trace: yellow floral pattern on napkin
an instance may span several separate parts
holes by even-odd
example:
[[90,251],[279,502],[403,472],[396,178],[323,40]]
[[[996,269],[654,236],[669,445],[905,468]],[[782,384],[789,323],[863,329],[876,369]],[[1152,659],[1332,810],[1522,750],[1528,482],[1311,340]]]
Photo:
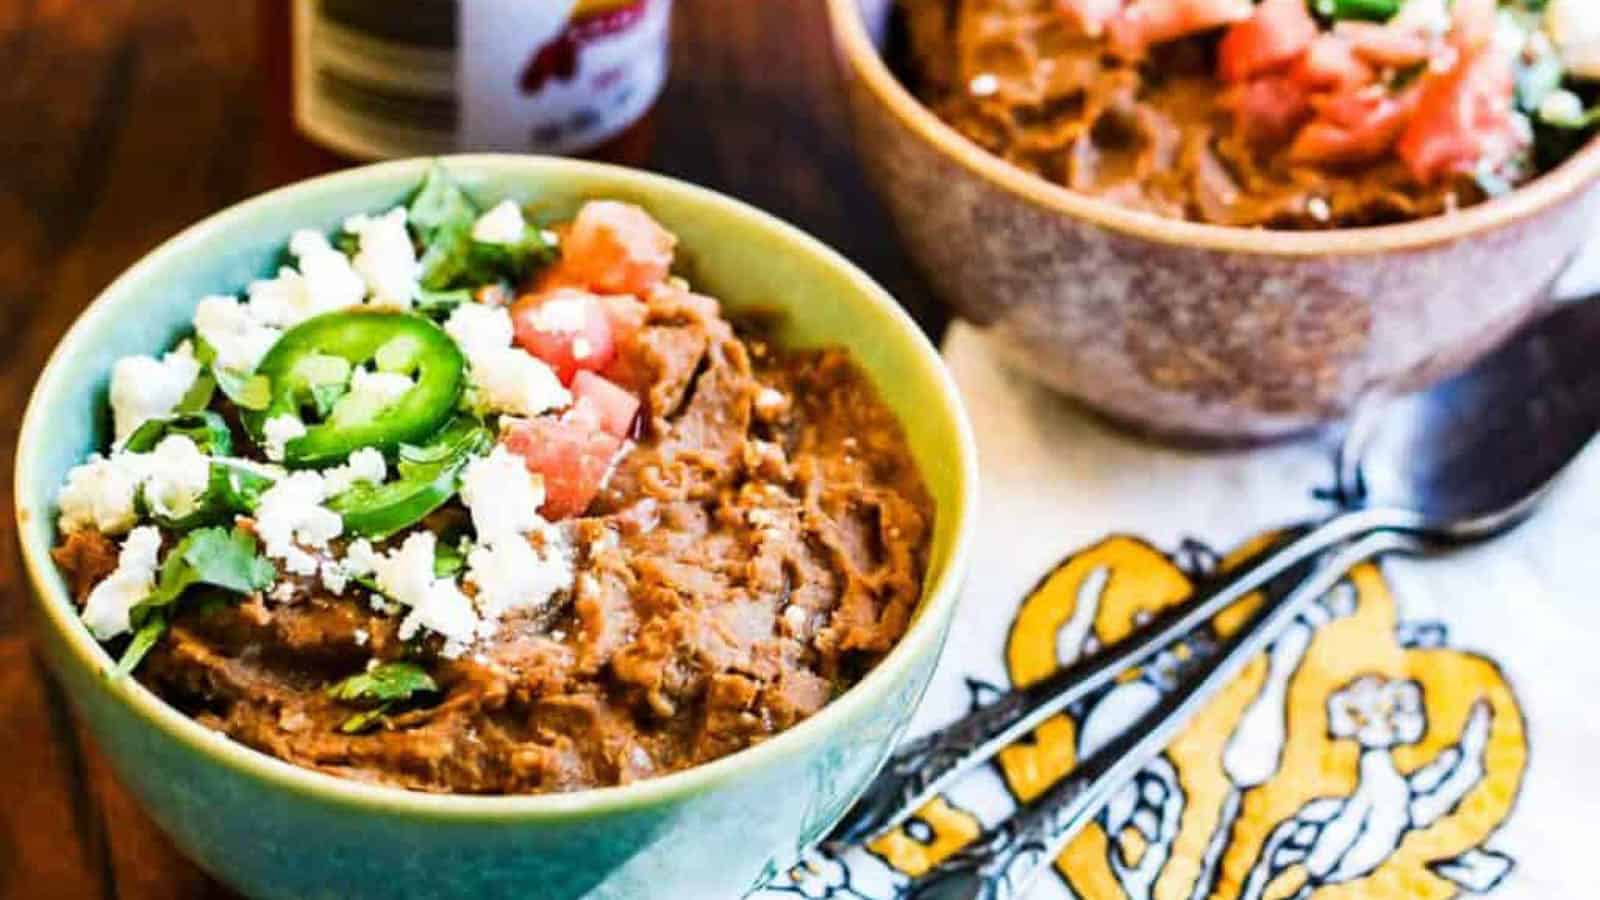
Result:
[[[1056,860],[1056,873],[1074,897],[1173,900],[1387,897],[1432,900],[1491,890],[1512,869],[1511,859],[1485,846],[1513,808],[1527,764],[1528,745],[1517,697],[1493,661],[1447,646],[1442,625],[1404,625],[1378,566],[1364,564],[1280,637],[1085,829]],[[1046,576],[1018,607],[1004,651],[1007,671],[1014,685],[1037,681],[1078,656],[1125,637],[1149,617],[1186,599],[1194,584],[1182,567],[1145,541],[1117,535],[1074,553]],[[903,826],[848,855],[817,857],[770,887],[778,892],[820,898],[887,898],[979,835],[979,817],[941,796]],[[1043,724],[1031,738],[1002,752],[996,764],[1013,802],[1028,802],[1069,772],[1086,750],[1138,718],[1161,695],[1160,679],[1141,671]],[[1214,637],[1223,638],[1244,624],[1260,597],[1249,597],[1211,622]],[[1221,563],[1224,568],[1263,545],[1263,538]],[[858,870],[870,865],[887,867],[873,879]]]

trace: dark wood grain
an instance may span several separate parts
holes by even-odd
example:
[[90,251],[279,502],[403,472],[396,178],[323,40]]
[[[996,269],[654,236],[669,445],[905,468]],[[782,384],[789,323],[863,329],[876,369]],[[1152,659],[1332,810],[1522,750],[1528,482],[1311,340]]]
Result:
[[[10,423],[0,449],[5,526],[0,531],[0,748],[0,898],[196,898],[228,895],[182,858],[116,784],[98,750],[82,736],[30,650],[24,628],[27,590],[18,562],[11,485],[15,432],[34,379],[57,340],[89,299],[138,257],[189,223],[253,193],[332,165],[328,157],[287,143],[265,76],[252,3],[172,0],[0,0],[0,223],[0,422]],[[909,267],[855,167],[820,2],[813,0],[677,0],[672,81],[656,112],[624,152],[631,161],[728,192],[802,226],[860,263],[895,293],[927,329],[938,330],[944,320]]]

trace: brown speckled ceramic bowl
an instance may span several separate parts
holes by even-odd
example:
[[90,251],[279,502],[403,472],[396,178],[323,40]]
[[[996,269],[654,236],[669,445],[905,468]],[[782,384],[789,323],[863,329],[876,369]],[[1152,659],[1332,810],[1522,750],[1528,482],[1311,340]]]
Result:
[[990,333],[992,346],[1046,383],[1140,430],[1193,441],[1248,442],[1277,439],[1343,416],[1369,393],[1421,388],[1470,364],[1546,303],[1552,285],[1587,234],[1600,197],[1600,144],[1592,144],[1555,171],[1510,194],[1455,214],[1395,226],[1298,233],[1229,228],[1160,218],[1068,191],[992,156],[937,118],[899,82],[877,49],[893,5],[887,0],[828,0],[860,153],[914,258],[946,303]]

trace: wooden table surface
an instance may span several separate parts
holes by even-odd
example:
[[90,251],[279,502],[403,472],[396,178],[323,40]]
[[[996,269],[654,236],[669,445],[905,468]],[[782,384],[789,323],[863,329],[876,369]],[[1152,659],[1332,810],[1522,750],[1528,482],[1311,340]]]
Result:
[[[80,731],[28,645],[26,595],[13,528],[11,480],[15,435],[31,386],[51,349],[84,305],[125,267],[181,228],[239,199],[306,174],[307,160],[285,153],[267,108],[253,5],[236,0],[0,0],[0,222],[0,420],[11,424],[0,448],[5,525],[0,528],[0,869],[0,898],[182,898],[231,896],[179,856],[111,777],[100,753]],[[676,0],[673,74],[656,114],[645,165],[743,198],[811,231],[877,276],[932,331],[943,324],[855,167],[820,0]]]

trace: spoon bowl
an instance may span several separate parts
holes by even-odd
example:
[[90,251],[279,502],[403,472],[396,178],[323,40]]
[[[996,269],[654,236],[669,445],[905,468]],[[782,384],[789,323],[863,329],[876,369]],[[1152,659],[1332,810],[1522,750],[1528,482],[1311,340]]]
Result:
[[[1515,527],[1530,516],[1600,429],[1600,366],[1590,360],[1600,334],[1600,302],[1566,306],[1528,329],[1470,371],[1423,394],[1398,400],[1375,397],[1346,431],[1338,453],[1339,484],[1334,496],[1345,511],[1294,535],[1211,585],[1203,586],[1186,606],[1152,622],[1143,632],[1014,692],[903,749],[834,834],[858,836],[899,820],[911,808],[1078,698],[1151,659],[1256,589],[1265,587],[1266,602],[1223,648],[1191,656],[1199,671],[1104,747],[1079,760],[1071,773],[1005,820],[985,830],[972,844],[918,878],[906,896],[920,900],[1016,900],[1123,783],[1165,747],[1181,728],[1353,565],[1386,553],[1419,554],[1451,545],[1487,540]],[[1287,594],[1274,586],[1281,577],[1295,581]]]
[[1580,302],[1559,307],[1467,372],[1428,391],[1402,398],[1382,397],[1369,400],[1349,427],[1339,451],[1339,498],[1346,507],[1406,511],[1419,517],[1415,530],[1439,540],[1476,540],[1500,532],[1533,511],[1565,466],[1581,452],[1600,429],[1600,366],[1595,366],[1595,348],[1600,347],[1600,303]]
[[[1600,366],[1591,361],[1600,342],[1600,302],[1578,302],[1559,308],[1465,373],[1426,392],[1405,398],[1373,396],[1346,430],[1337,452],[1339,515],[1294,530],[1276,546],[1211,583],[1201,585],[1189,602],[1154,618],[1139,633],[1014,691],[897,750],[875,782],[830,834],[832,842],[858,842],[903,821],[930,798],[1073,703],[1176,644],[1248,594],[1285,578],[1302,585],[1289,593],[1288,610],[1318,593],[1302,589],[1330,572],[1343,573],[1347,560],[1487,540],[1526,520],[1600,430]],[[1091,814],[1074,791],[1093,791],[1098,775],[1082,766],[1083,774],[1036,801],[1051,812],[1026,815],[1007,824],[1012,831],[1052,831],[1049,847]],[[989,896],[965,893],[967,869],[975,865],[991,875],[995,866],[1016,862],[1008,854],[975,852],[939,872],[935,881],[951,896]],[[1276,628],[1270,618],[1250,628],[1250,640],[1218,659],[1218,674],[1246,659],[1248,647],[1271,638]],[[1138,752],[1157,752],[1164,742],[1147,737],[1188,715],[1176,708],[1152,718]],[[1180,707],[1202,703],[1206,689],[1191,687]],[[1324,556],[1337,549],[1338,566],[1326,565]],[[1106,767],[1125,764],[1107,756]]]

